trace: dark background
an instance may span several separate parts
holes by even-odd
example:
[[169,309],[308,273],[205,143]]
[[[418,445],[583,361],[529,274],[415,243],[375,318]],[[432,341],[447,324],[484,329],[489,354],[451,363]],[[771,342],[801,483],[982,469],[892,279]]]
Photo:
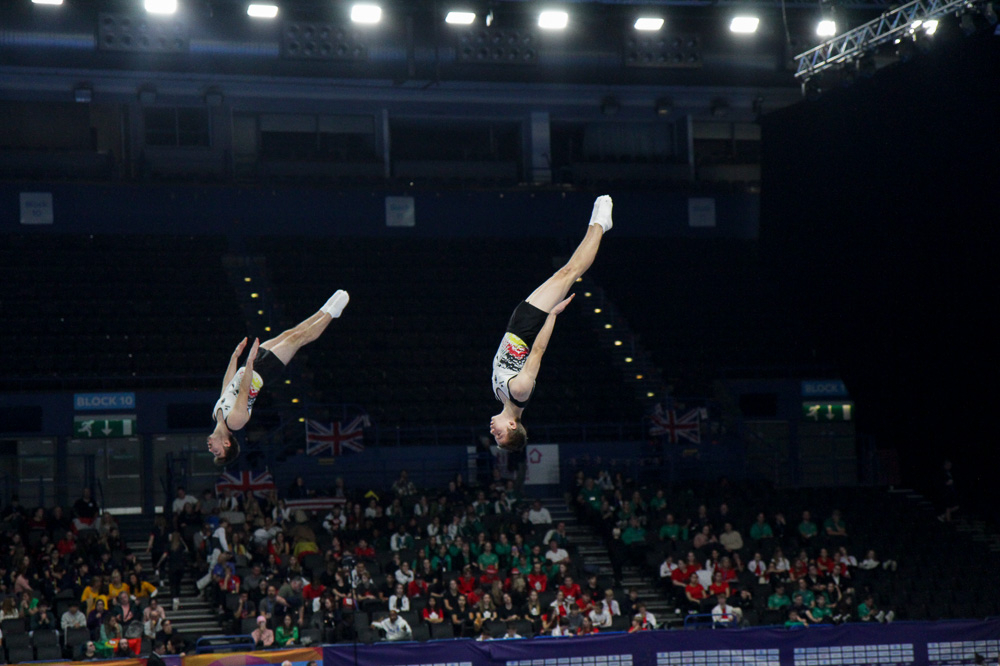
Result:
[[934,484],[944,457],[953,459],[961,488],[972,497],[990,497],[997,461],[994,424],[997,407],[997,211],[1000,99],[1000,39],[991,35],[969,37],[954,35],[933,50],[805,102],[767,116],[763,121],[761,250],[765,261],[780,284],[784,305],[804,317],[822,356],[835,358],[858,406],[858,430],[876,435],[880,447],[897,449],[906,483]]

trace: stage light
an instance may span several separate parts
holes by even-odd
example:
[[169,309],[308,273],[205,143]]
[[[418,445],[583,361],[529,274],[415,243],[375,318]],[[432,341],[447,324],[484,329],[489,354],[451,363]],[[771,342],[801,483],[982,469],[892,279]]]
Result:
[[661,29],[664,23],[664,19],[652,17],[640,17],[635,21],[634,28],[640,31],[657,31]]
[[290,385],[291,384],[291,380],[289,379],[284,380],[284,382],[286,385]]
[[356,23],[371,24],[378,23],[381,19],[382,10],[380,6],[368,4],[354,4],[351,10],[351,20]]
[[297,398],[292,398],[291,401],[294,404],[296,404],[300,402],[301,401]]
[[751,16],[737,16],[732,19],[730,26],[730,30],[735,33],[747,34],[754,33],[757,31],[759,24],[759,18]]
[[620,340],[615,340],[614,343],[615,346],[620,346],[622,345],[622,341]]
[[650,398],[654,397],[654,393],[652,392],[647,392],[646,396]]
[[817,25],[816,34],[821,37],[831,37],[837,34],[836,22],[832,20],[821,20]]
[[465,25],[471,25],[475,20],[476,14],[472,12],[458,11],[450,11],[446,16],[445,21],[450,24]]
[[271,331],[271,327],[269,326],[265,326],[264,330],[266,331],[264,332],[269,332]]
[[264,314],[264,311],[262,310],[258,310],[257,313],[260,317],[261,316]]
[[568,24],[568,14],[563,11],[544,11],[539,14],[538,25],[540,28],[553,30],[566,28]]
[[612,324],[608,323],[609,324],[605,324],[604,327],[606,329],[610,329],[612,328]]
[[934,35],[938,27],[939,21],[935,19],[931,19],[924,22],[921,26],[924,28],[925,34],[930,35]]
[[244,282],[248,283],[251,282],[251,278],[249,277],[244,277]]
[[637,374],[636,377],[637,380],[641,380],[645,377],[641,374]]
[[255,299],[259,297],[259,294],[257,293],[251,293],[250,296],[253,299]]
[[258,3],[253,3],[248,6],[247,11],[248,16],[255,18],[261,18],[272,19],[276,17],[278,13],[278,5]]
[[178,4],[176,0],[144,0],[144,7],[148,13],[159,14],[172,14],[176,12]]
[[588,291],[589,292],[584,292],[584,296],[588,298],[592,296],[592,293]]
[[601,308],[594,308],[594,312],[595,314],[599,314],[602,312]]
[[49,5],[58,6],[63,4],[63,0],[32,0],[34,4]]
[[633,361],[632,357],[625,357],[624,361],[627,363],[631,363]]

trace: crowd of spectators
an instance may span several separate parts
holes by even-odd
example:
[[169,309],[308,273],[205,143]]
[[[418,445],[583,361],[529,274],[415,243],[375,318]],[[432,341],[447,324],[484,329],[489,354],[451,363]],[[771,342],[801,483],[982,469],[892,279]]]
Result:
[[653,616],[641,614],[635,598],[618,599],[580,560],[563,523],[556,523],[541,502],[523,499],[514,481],[495,473],[489,481],[470,487],[459,474],[442,489],[419,492],[404,470],[386,493],[351,491],[338,479],[328,499],[331,509],[317,512],[296,508],[293,500],[311,495],[299,479],[282,498],[275,492],[263,497],[204,494],[199,501],[180,488],[171,507],[174,519],[172,536],[166,527],[150,536],[153,561],[171,563],[168,543],[191,554],[199,571],[198,589],[230,632],[250,634],[259,647],[376,638],[394,640],[452,636],[482,639],[521,636],[587,634],[613,627],[629,630],[631,616],[642,615],[635,630],[656,627]]
[[892,622],[896,612],[877,603],[872,584],[877,577],[890,575],[898,568],[894,560],[881,561],[873,550],[860,550],[843,515],[835,508],[818,522],[810,510],[802,510],[796,522],[779,509],[769,513],[742,505],[734,511],[726,498],[728,485],[724,480],[720,492],[724,499],[711,511],[706,503],[693,502],[691,496],[668,498],[664,488],[640,488],[619,474],[613,477],[605,471],[590,475],[581,470],[576,474],[572,491],[579,516],[605,536],[616,581],[621,581],[625,565],[632,564],[656,577],[678,615],[704,615],[717,624],[781,624],[799,626],[865,621]]
[[167,610],[158,604],[159,578],[156,571],[145,571],[124,539],[114,516],[100,510],[89,489],[85,488],[69,510],[60,507],[27,509],[15,494],[0,514],[0,625],[8,634],[30,632],[40,646],[42,634],[54,632],[64,656],[92,655],[96,657],[130,655],[139,653],[144,638],[150,643],[155,640],[183,651],[183,644],[173,645]]

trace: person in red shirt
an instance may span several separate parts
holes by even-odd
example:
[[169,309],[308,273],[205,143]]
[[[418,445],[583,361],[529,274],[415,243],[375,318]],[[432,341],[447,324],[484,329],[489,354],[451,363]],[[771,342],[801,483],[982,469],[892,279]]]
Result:
[[558,589],[562,592],[568,600],[577,600],[581,595],[580,585],[574,582],[572,576],[566,576],[562,585],[560,585]]
[[731,594],[729,583],[723,580],[723,574],[717,570],[713,575],[713,582],[709,587],[708,594],[713,597],[723,594],[728,598]]
[[587,616],[591,610],[595,609],[595,605],[593,602],[590,594],[584,591],[580,597],[574,601],[579,608],[584,616]]
[[548,578],[542,570],[541,563],[537,561],[533,566],[532,572],[528,576],[528,583],[530,588],[540,593],[545,592],[548,584]]
[[354,550],[354,553],[357,558],[363,560],[375,560],[375,551],[373,547],[369,545],[365,539],[360,539]]
[[589,617],[584,617],[581,626],[577,629],[576,635],[579,636],[599,633],[598,628],[594,627],[592,622]]
[[77,547],[74,533],[71,531],[67,531],[61,540],[59,540],[56,547],[60,555],[64,557],[76,551]]
[[706,598],[706,592],[699,582],[696,574],[692,574],[689,579],[688,584],[685,588],[685,595],[687,603],[687,609],[691,612],[699,612],[702,600]]
[[732,583],[738,578],[738,573],[729,556],[723,556],[715,571],[721,573],[723,582]]
[[635,633],[641,631],[647,631],[648,627],[644,623],[642,617],[637,616],[632,619],[632,623],[627,633]]
[[425,579],[421,577],[417,577],[407,585],[407,597],[420,597],[427,596],[429,587]]
[[315,583],[311,582],[303,587],[302,592],[303,601],[311,608],[314,599],[322,597],[327,588],[321,583],[317,582]]
[[833,572],[836,563],[834,559],[829,556],[829,552],[826,548],[822,548],[819,555],[816,560],[816,565],[819,570],[819,573],[826,575]]
[[499,571],[497,565],[493,564],[487,566],[485,571],[480,577],[479,582],[485,587],[492,586],[492,582],[499,580]]
[[[476,580],[472,573],[471,566],[466,565],[461,576],[457,579],[457,583],[460,594],[463,594],[467,596],[473,591],[476,585]],[[473,605],[470,601],[470,605]]]
[[443,622],[445,618],[445,610],[437,604],[437,600],[434,596],[428,598],[428,604],[422,611],[422,616],[424,621],[430,624],[439,624]]
[[802,550],[796,560],[792,563],[790,573],[790,580],[796,580],[804,577],[808,574],[809,560],[808,555],[805,550]]

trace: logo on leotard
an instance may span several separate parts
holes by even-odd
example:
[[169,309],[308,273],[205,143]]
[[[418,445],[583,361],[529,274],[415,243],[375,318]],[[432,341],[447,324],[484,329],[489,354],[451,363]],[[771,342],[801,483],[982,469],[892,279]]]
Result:
[[505,337],[501,348],[502,352],[500,355],[499,364],[503,368],[514,371],[520,371],[524,364],[529,351],[527,345],[518,337],[508,333]]

